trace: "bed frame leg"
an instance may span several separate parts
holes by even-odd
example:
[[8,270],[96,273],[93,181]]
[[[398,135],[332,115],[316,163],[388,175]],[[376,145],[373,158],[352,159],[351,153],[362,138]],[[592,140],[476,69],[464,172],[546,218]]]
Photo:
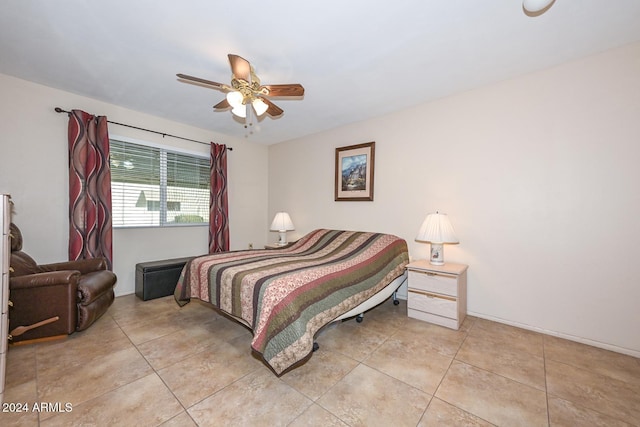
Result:
[[395,305],[399,305],[400,303],[400,302],[397,297],[397,291],[394,291],[393,294],[392,299],[393,297],[393,304]]
[[359,324],[360,323],[362,322],[364,317],[364,313],[359,313],[361,314],[357,315],[356,320]]
[[316,352],[319,348],[319,344],[316,342],[313,343],[312,352]]

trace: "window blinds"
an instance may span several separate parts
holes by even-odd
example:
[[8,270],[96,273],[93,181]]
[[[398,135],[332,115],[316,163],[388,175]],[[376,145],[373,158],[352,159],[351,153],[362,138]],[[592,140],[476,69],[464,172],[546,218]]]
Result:
[[113,227],[121,227],[168,226],[190,224],[207,224],[209,220],[210,176],[209,158],[150,146],[115,140],[111,140],[110,155],[112,187],[112,201]]

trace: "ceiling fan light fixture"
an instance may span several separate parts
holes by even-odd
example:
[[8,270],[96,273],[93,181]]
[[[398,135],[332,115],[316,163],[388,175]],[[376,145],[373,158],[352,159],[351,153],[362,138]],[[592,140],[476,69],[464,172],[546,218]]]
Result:
[[234,109],[239,108],[244,106],[243,102],[244,98],[242,94],[240,92],[236,91],[232,91],[227,93],[226,98],[229,103]]
[[246,118],[247,114],[246,111],[246,107],[245,105],[241,105],[237,107],[235,107],[232,109],[232,113],[236,116],[237,116],[241,118]]
[[252,103],[253,107],[257,115],[258,116],[262,116],[267,110],[268,109],[268,105],[261,99],[257,98],[252,101]]

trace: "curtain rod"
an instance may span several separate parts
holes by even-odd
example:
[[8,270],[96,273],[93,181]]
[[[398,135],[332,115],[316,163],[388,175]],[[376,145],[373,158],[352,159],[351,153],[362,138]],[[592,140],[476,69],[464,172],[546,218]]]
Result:
[[[166,136],[174,138],[193,142],[206,145],[210,145],[210,143],[203,142],[196,140],[165,133],[135,126],[107,120],[108,123],[112,124],[131,128],[148,132],[158,134],[163,136],[163,138]],[[71,111],[67,111],[59,107],[55,107],[55,112],[62,113],[71,114]],[[225,148],[230,151],[234,151],[232,147]]]

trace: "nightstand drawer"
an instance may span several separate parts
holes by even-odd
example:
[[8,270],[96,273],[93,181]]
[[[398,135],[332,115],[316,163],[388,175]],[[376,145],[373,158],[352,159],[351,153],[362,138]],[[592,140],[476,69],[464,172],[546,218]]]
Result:
[[[407,303],[409,309],[435,314],[453,319],[457,319],[458,315],[458,306],[456,298],[445,295],[441,295],[410,288],[408,290],[409,294]],[[410,286],[414,287],[414,282],[410,281]]]
[[409,270],[409,279],[410,287],[416,289],[428,292],[452,296],[456,298],[458,291],[458,287],[457,276],[425,271],[415,271]]

